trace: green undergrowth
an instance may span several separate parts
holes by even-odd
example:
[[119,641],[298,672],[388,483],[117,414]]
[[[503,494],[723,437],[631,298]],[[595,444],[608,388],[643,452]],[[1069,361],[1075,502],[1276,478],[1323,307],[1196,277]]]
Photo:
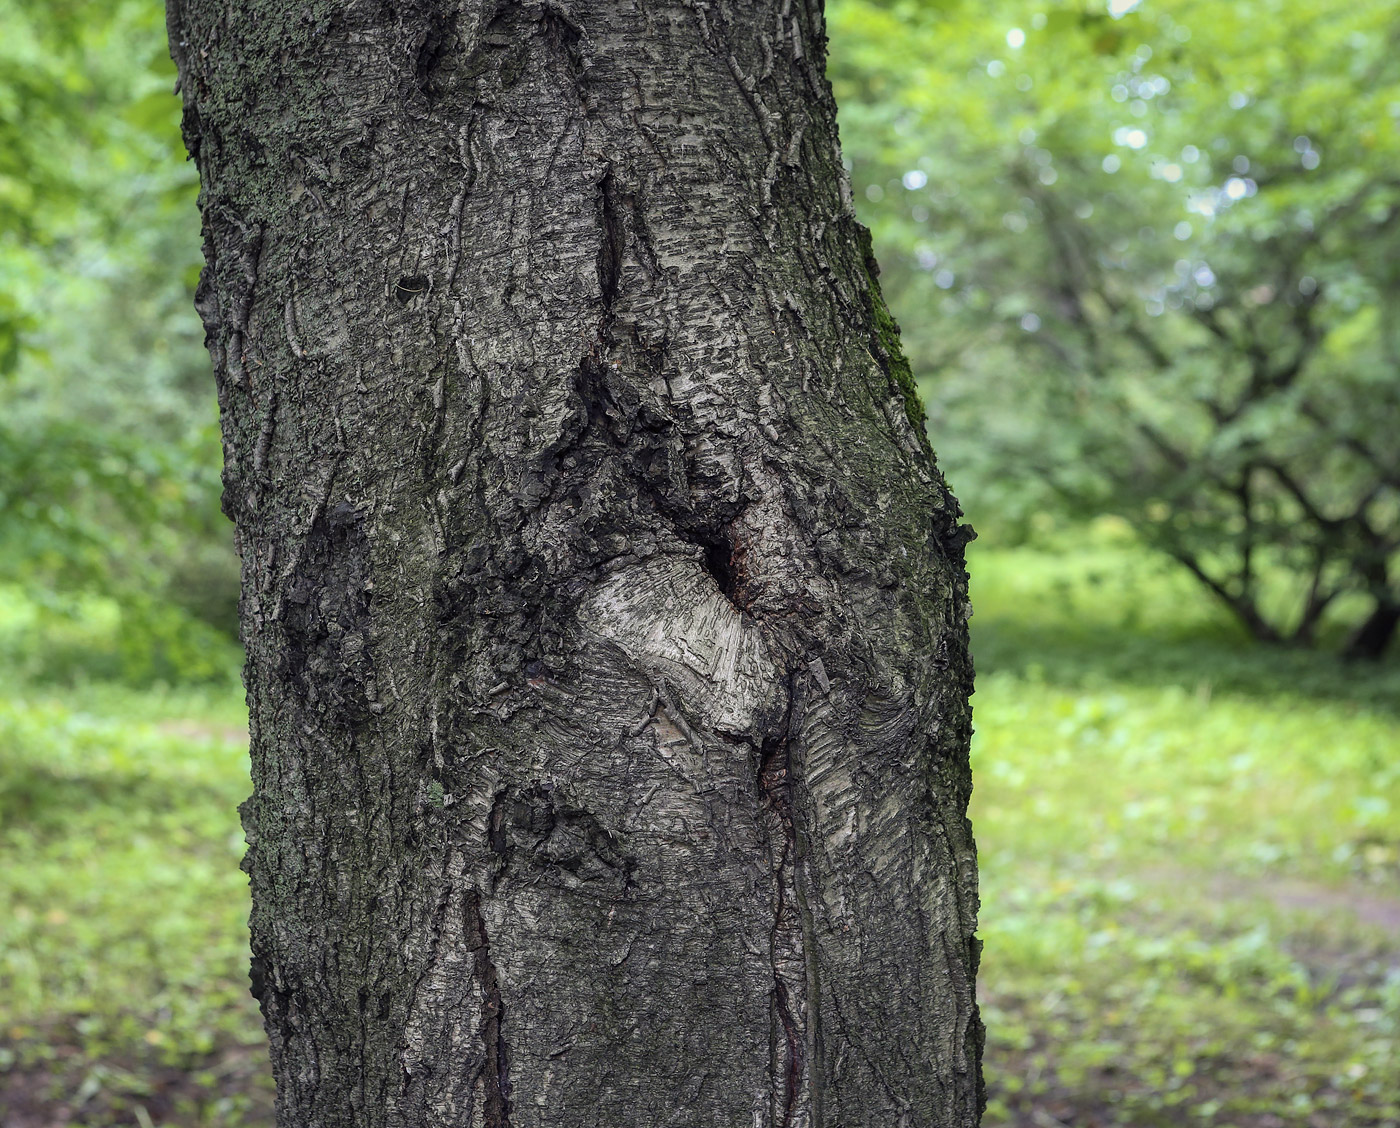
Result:
[[61,691],[30,684],[0,695],[0,1105],[20,1124],[124,1124],[239,1124],[247,1111],[266,1109],[266,1064],[260,1024],[247,987],[246,879],[237,866],[244,848],[236,808],[248,791],[245,728],[239,699],[229,692],[133,690],[110,684]]
[[[1264,651],[1245,644],[1205,597],[1128,544],[1091,538],[1074,553],[972,548],[977,663],[974,817],[982,865],[984,955],[981,986],[987,1023],[988,1128],[1202,1125],[1218,1128],[1373,1128],[1400,1123],[1400,724],[1396,665],[1348,668],[1325,656]],[[29,655],[28,675],[0,677],[0,1106],[14,1125],[173,1125],[265,1128],[271,1121],[265,1045],[245,974],[247,893],[236,807],[248,791],[242,698],[232,681],[185,689],[37,680],[45,655]]]
[[988,1128],[1028,1124],[1360,1127],[1400,1124],[1400,674],[1394,662],[1375,668],[1348,666],[1316,653],[1273,652],[1249,645],[1193,585],[1127,545],[1093,541],[1075,553],[972,549],[976,664],[973,818],[980,846],[984,951],[981,984],[987,1026]]
[[173,599],[134,591],[124,593],[122,600],[96,593],[60,593],[0,582],[0,676],[32,683],[117,683],[135,687],[167,684],[234,685],[239,649],[231,634],[197,618]]

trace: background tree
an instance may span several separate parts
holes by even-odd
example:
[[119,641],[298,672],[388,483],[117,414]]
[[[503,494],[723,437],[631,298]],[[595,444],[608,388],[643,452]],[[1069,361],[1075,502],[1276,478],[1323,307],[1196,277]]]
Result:
[[179,0],[169,10],[189,147],[201,171],[207,269],[197,297],[218,379],[226,459],[224,504],[240,536],[254,791],[245,811],[253,895],[254,988],[264,1008],[284,1125],[731,1124],[974,1125],[980,1112],[980,1029],[974,1004],[976,872],[969,826],[965,531],[930,454],[916,395],[840,163],[819,4],[583,4],[227,5]]
[[[169,124],[174,70],[160,42],[161,12],[156,3],[0,2],[0,272],[0,583],[21,584],[38,611],[33,630],[19,635],[15,660],[47,676],[122,676],[132,681],[224,678],[231,655],[237,580],[229,536],[217,512],[217,428],[212,418],[198,334],[186,311],[197,272],[191,204],[195,171],[179,160]],[[94,596],[108,597],[119,609],[118,625],[99,642],[73,626]],[[37,645],[74,633],[70,646]]]
[[1350,632],[1344,650],[1359,657],[1380,654],[1400,621],[1396,555],[1400,542],[1400,378],[1395,327],[1400,79],[1397,18],[1392,7],[1271,0],[1221,6],[1185,0],[1168,4],[1111,3],[1104,9],[1026,4],[843,5],[841,30],[853,42],[839,73],[860,122],[852,154],[881,236],[906,250],[891,272],[900,308],[929,310],[910,337],[917,370],[929,375],[935,433],[973,498],[995,513],[1120,514],[1146,542],[1177,560],[1223,601],[1257,639],[1312,642],[1327,616]]

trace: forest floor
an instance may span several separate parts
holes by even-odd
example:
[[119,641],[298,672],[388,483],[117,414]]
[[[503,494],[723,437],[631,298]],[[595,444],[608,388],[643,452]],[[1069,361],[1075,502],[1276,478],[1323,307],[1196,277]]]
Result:
[[[973,548],[977,663],[974,821],[981,851],[984,953],[980,984],[987,1027],[988,1127],[1393,1128],[1400,1123],[1400,663],[1362,670],[1315,654],[1267,652],[1245,645],[1190,586],[1141,555],[1113,545],[1062,554]],[[272,1101],[259,1018],[246,986],[246,885],[236,807],[249,789],[239,689],[139,690],[95,682],[67,688],[0,678],[0,1127],[111,1125],[268,1128]]]

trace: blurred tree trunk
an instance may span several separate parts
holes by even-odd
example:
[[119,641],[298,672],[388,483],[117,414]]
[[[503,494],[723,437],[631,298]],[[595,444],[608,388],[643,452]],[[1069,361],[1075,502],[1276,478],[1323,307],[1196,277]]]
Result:
[[1400,626],[1400,601],[1392,585],[1389,558],[1392,548],[1368,521],[1362,521],[1363,542],[1356,566],[1357,578],[1363,582],[1373,603],[1370,613],[1356,625],[1343,643],[1342,657],[1353,660],[1374,661],[1382,658],[1390,646]]
[[1400,626],[1400,604],[1386,598],[1378,598],[1373,610],[1348,636],[1342,651],[1343,657],[1355,660],[1375,661],[1383,657],[1390,646]]
[[226,455],[225,506],[239,537],[255,794],[244,807],[253,895],[253,979],[269,1031],[283,1126],[967,1126],[979,1119],[981,1030],[974,1003],[976,880],[967,809],[969,716],[964,529],[923,437],[922,418],[840,163],[819,4],[589,1],[563,5],[172,0],[169,24],[186,106],[185,137],[202,175],[207,267],[197,296],[217,377]]

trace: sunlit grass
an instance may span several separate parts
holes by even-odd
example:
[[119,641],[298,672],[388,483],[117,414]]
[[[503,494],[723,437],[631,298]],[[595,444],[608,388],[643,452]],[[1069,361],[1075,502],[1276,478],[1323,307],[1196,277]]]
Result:
[[978,815],[1003,849],[1071,869],[1166,865],[1224,869],[1237,874],[1286,873],[1330,882],[1358,876],[1394,877],[1395,845],[1400,844],[1400,764],[1398,719],[1344,704],[1194,693],[1172,685],[1158,690],[1127,686],[1087,693],[992,670],[981,679],[977,751]]

